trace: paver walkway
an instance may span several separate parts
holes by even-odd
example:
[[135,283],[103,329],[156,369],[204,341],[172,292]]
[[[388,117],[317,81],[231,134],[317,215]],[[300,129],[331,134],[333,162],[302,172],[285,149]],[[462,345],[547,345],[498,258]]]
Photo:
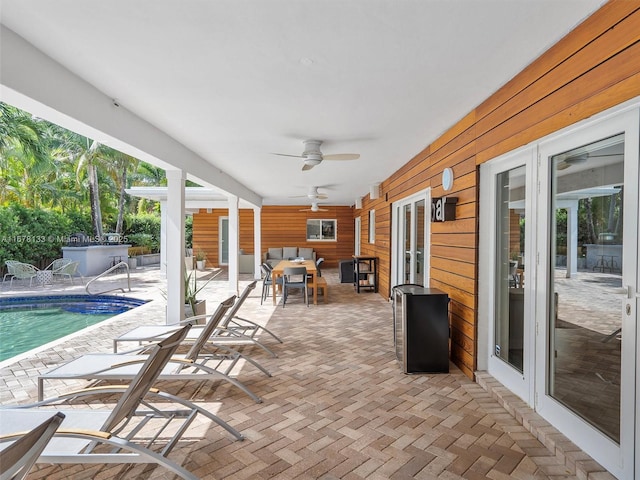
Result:
[[[471,381],[452,365],[450,374],[403,375],[394,356],[391,305],[375,293],[354,294],[352,286],[338,283],[337,271],[323,270],[330,286],[330,303],[306,307],[299,298],[291,297],[285,308],[272,306],[270,301],[260,306],[260,283],[241,311],[241,315],[261,322],[283,337],[284,344],[270,343],[279,356],[273,359],[257,348],[250,353],[274,374],[270,379],[248,366],[238,373],[239,378],[265,401],[259,405],[229,385],[217,383],[159,382],[159,388],[203,403],[246,435],[246,441],[234,442],[224,431],[203,420],[193,425],[170,457],[203,479],[488,479],[575,479],[564,458],[548,449],[479,385]],[[23,403],[36,398],[35,375],[55,363],[90,351],[111,351],[111,338],[134,325],[163,322],[164,304],[159,300],[123,317],[0,370],[0,397],[3,403]],[[165,479],[174,477],[160,467],[140,465],[40,465],[29,479]],[[228,283],[222,279],[208,285],[208,311],[212,312],[216,301],[226,297]],[[83,382],[59,382],[49,385],[48,392],[65,391]],[[606,474],[592,478],[613,478]]]

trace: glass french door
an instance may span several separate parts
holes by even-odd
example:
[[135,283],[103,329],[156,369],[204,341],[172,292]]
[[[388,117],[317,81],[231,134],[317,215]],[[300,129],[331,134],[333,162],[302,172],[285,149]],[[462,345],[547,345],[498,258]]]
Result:
[[219,251],[220,265],[228,265],[229,257],[229,221],[228,217],[220,217],[219,224]]
[[393,210],[394,214],[392,220],[394,236],[394,260],[393,264],[395,285],[411,283],[428,287],[428,243],[430,212],[430,197],[428,192],[422,192],[398,202],[394,203]]
[[479,318],[487,318],[487,370],[519,397],[532,404],[534,387],[533,360],[535,330],[533,326],[535,313],[532,308],[532,296],[534,292],[535,263],[530,260],[535,257],[535,243],[531,237],[534,230],[527,221],[533,210],[533,178],[535,174],[535,147],[527,147],[481,166],[480,177],[481,205],[488,206],[480,210],[480,249],[479,267],[482,280],[479,284]]
[[538,176],[539,192],[536,307],[538,327],[536,342],[537,361],[536,386],[537,411],[618,478],[635,478],[636,446],[638,355],[638,332],[637,328],[639,271],[638,267],[639,179],[639,122],[637,109],[540,145]]

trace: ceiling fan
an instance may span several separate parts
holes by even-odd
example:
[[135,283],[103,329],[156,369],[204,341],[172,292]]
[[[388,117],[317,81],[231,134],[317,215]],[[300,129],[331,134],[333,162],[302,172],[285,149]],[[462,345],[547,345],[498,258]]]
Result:
[[320,200],[324,200],[328,198],[328,195],[321,193],[317,192],[319,187],[315,186],[311,186],[313,187],[310,187],[308,193],[305,195],[290,196],[289,198],[308,198],[312,201]]
[[320,140],[305,140],[304,142],[305,148],[302,155],[294,155],[279,153],[275,153],[275,155],[299,158],[304,159],[304,164],[302,168],[303,171],[312,169],[315,166],[320,164],[324,160],[355,160],[360,158],[360,154],[350,153],[337,154],[323,155],[320,149],[320,147],[323,142]]
[[556,166],[557,170],[564,170],[572,166],[581,164],[585,163],[589,159],[607,157],[621,156],[621,154],[592,155],[588,153],[582,153],[582,154],[571,156],[567,156],[564,158],[560,158]]
[[306,209],[300,209],[300,211],[320,212],[325,212],[329,210],[327,209],[320,208],[317,202],[313,202],[311,205],[311,207]]

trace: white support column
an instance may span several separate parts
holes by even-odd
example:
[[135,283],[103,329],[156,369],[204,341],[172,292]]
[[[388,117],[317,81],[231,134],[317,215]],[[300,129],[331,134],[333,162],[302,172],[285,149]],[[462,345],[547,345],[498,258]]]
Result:
[[166,226],[166,265],[167,287],[167,324],[176,324],[184,319],[184,279],[185,265],[184,261],[185,253],[185,224],[184,220],[185,202],[185,176],[183,170],[167,170],[166,174],[168,187],[167,191]]
[[238,295],[239,291],[238,279],[239,269],[238,262],[239,264],[239,200],[237,196],[233,195],[228,195],[229,213],[229,229],[228,236],[229,240],[228,251],[228,267],[229,293],[232,294]]
[[261,272],[260,267],[261,263],[261,254],[262,250],[261,243],[261,207],[253,207],[254,221],[254,279],[259,280],[261,277]]
[[160,203],[161,232],[160,233],[160,271],[166,274],[167,268],[167,204],[166,200],[161,200]]
[[567,211],[567,263],[566,278],[570,278],[577,273],[578,251],[578,201],[573,201],[570,205],[566,207]]

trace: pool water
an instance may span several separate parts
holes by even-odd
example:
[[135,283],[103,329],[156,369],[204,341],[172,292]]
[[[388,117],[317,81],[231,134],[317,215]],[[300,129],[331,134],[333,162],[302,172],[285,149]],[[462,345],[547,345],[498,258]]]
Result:
[[74,295],[70,296],[29,297],[0,299],[0,361],[10,358],[93,325],[145,303],[141,300],[114,296],[98,295],[94,296]]

